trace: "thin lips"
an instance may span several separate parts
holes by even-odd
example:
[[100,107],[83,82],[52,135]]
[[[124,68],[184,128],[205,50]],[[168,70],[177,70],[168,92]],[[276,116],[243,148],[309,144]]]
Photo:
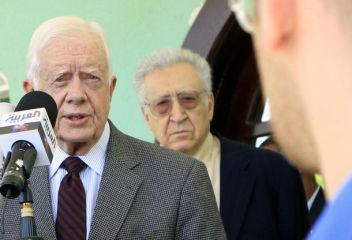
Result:
[[81,113],[72,113],[68,114],[65,114],[64,117],[69,118],[76,117],[80,117],[81,118],[89,116],[89,114]]
[[178,130],[173,132],[172,133],[172,134],[176,134],[186,132],[192,132],[189,130]]

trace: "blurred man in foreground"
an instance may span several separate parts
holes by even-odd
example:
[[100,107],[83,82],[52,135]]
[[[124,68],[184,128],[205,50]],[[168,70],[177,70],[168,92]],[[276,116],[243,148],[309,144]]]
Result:
[[230,6],[234,11],[239,22],[247,32],[252,34],[257,55],[265,94],[270,102],[274,135],[284,153],[299,167],[314,172],[320,171],[324,178],[325,188],[327,196],[332,202],[325,210],[318,221],[311,239],[352,239],[352,210],[350,204],[352,197],[352,181],[351,177],[352,169],[352,149],[350,145],[352,130],[349,126],[352,121],[351,95],[352,83],[351,79],[352,71],[352,30],[350,26],[352,21],[352,2],[339,0],[255,0],[230,0]]

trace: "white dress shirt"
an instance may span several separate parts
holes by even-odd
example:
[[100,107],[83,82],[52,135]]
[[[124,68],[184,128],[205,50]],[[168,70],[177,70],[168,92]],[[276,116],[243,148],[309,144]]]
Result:
[[212,185],[216,200],[218,208],[219,210],[220,208],[220,142],[218,138],[209,132],[205,140],[198,151],[193,155],[193,157],[203,162],[206,166]]
[[310,198],[307,202],[308,211],[310,211],[311,208],[317,195],[319,191],[320,187],[318,186]]
[[[87,233],[87,238],[88,240],[93,215],[99,190],[101,180],[104,166],[107,146],[109,140],[110,132],[110,128],[107,121],[103,133],[99,140],[93,147],[86,155],[78,156],[87,166],[85,169],[80,172],[80,177],[82,181],[85,191],[86,195]],[[49,167],[49,177],[51,194],[53,215],[54,215],[54,221],[56,221],[57,213],[58,197],[58,193],[61,181],[67,172],[64,168],[60,168],[60,166],[65,159],[70,156],[59,147],[57,146],[51,165]]]

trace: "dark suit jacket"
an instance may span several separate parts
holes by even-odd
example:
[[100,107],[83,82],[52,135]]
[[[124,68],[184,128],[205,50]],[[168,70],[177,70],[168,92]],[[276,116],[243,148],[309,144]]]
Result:
[[309,211],[309,226],[312,227],[314,223],[318,218],[324,207],[326,202],[323,189],[320,186],[317,194]]
[[[89,238],[95,240],[128,239],[225,239],[225,235],[210,181],[205,166],[200,162],[181,154],[164,149],[154,144],[150,144],[125,135],[117,130],[110,121],[111,131],[102,180],[92,222]],[[56,239],[50,195],[50,186],[48,180],[48,167],[39,167],[34,169],[31,178],[34,201],[34,206],[38,235],[46,239]],[[5,234],[0,234],[1,240],[14,239],[19,236],[19,208],[18,199],[8,200],[5,215]],[[3,203],[0,210],[3,211]]]
[[303,239],[307,231],[307,207],[303,188],[299,173],[290,165],[286,161],[282,156],[274,152],[263,149],[258,149],[231,141],[220,136],[221,149],[220,206],[221,214],[228,239],[279,240],[294,240]]

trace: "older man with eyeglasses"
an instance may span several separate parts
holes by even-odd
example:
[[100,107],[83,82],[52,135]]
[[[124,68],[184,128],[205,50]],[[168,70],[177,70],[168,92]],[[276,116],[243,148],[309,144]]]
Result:
[[210,67],[204,58],[186,49],[159,49],[142,61],[137,70],[135,84],[136,90],[144,117],[150,129],[154,134],[157,141],[164,147],[187,154],[205,163],[209,174],[228,239],[261,239],[268,240],[283,239],[287,240],[302,239],[307,229],[307,209],[302,184],[298,172],[292,167],[279,155],[273,152],[233,142],[210,130],[210,123],[213,117],[214,105],[214,97],[212,91],[212,84]]
[[314,228],[314,233],[308,238],[321,240],[328,239],[352,239],[352,210],[351,206],[352,192],[352,149],[350,145],[352,132],[350,125],[352,121],[351,95],[352,85],[351,77],[352,73],[352,32],[351,28],[352,18],[352,1],[334,0],[258,0],[254,1],[242,0],[230,0],[230,4],[244,30],[252,34],[257,54],[265,94],[270,100],[274,135],[284,153],[298,166],[313,172],[320,171],[324,178],[327,197],[331,202],[326,208]]

